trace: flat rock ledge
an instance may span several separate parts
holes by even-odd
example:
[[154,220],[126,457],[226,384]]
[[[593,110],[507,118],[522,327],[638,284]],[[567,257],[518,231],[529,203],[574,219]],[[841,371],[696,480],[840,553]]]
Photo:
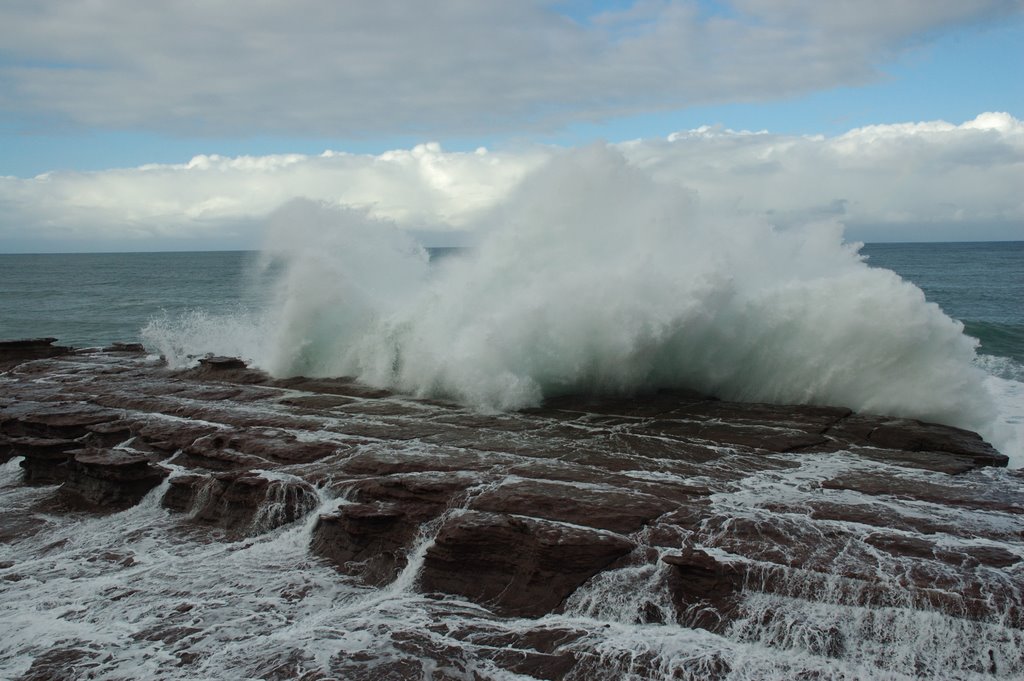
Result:
[[[730,403],[691,393],[665,392],[631,398],[560,397],[525,412],[486,415],[444,402],[412,399],[342,379],[273,379],[232,358],[206,357],[196,369],[174,371],[130,344],[90,351],[66,351],[44,339],[0,344],[0,462],[19,457],[25,484],[55,486],[46,512],[129,508],[158,486],[162,504],[195,529],[209,528],[204,541],[233,541],[302,520],[311,521],[310,550],[350,579],[381,587],[398,581],[435,598],[471,601],[499,617],[538,618],[550,613],[600,611],[607,589],[626,575],[643,575],[630,589],[636,622],[677,623],[722,633],[734,622],[751,592],[813,599],[814,585],[829,583],[857,603],[933,608],[948,616],[977,620],[992,618],[1024,629],[1021,599],[1022,555],[995,545],[1008,538],[1023,539],[1024,480],[1012,474],[993,485],[979,469],[1006,466],[1008,460],[973,432],[918,421],[852,413],[844,408]],[[494,647],[509,670],[557,679],[580,661],[565,651],[573,632],[542,624],[533,632]],[[981,512],[1004,520],[960,529],[944,519],[946,512]],[[3,516],[0,542],[34,531],[28,519]],[[960,535],[959,543],[937,540],[940,535]],[[983,581],[992,569],[1007,579]]]
[[73,348],[53,345],[58,339],[54,337],[45,337],[41,338],[6,340],[0,340],[0,370],[14,365],[22,361],[57,356],[71,352]]

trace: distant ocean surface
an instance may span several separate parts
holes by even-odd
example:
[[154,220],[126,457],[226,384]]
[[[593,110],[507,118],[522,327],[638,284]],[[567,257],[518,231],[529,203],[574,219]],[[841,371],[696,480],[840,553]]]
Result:
[[252,274],[257,252],[191,252],[0,255],[0,339],[55,336],[61,344],[82,347],[104,345],[114,341],[135,342],[140,341],[140,331],[150,319],[165,312],[173,316],[192,309],[221,310],[257,305],[264,290],[258,277]]
[[[213,251],[207,252],[99,253],[77,254],[0,254],[0,340],[36,337],[57,337],[60,344],[81,347],[103,346],[115,342],[137,342],[141,340],[140,331],[149,321],[159,316],[175,317],[197,310],[213,313],[252,311],[267,303],[275,270],[265,270],[259,265],[260,253],[253,251]],[[441,258],[459,249],[429,248],[432,260]]]
[[[191,314],[242,316],[256,313],[268,305],[276,272],[259,267],[259,252],[197,252],[193,253],[151,253],[0,255],[0,339],[53,336],[62,344],[83,347],[142,340],[141,330],[153,319],[175,320]],[[861,251],[872,267],[889,269],[922,288],[928,300],[938,305],[947,315],[964,323],[966,333],[980,341],[978,365],[998,379],[996,390],[1005,421],[1019,430],[1024,406],[1024,284],[1024,242],[868,244]],[[435,262],[451,254],[454,249],[433,249],[431,259]]]

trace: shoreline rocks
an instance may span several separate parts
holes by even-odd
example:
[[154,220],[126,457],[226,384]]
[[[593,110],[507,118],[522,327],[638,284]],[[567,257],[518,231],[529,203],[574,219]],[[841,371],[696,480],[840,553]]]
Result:
[[54,337],[44,337],[42,338],[7,340],[0,340],[0,370],[13,366],[21,362],[29,360],[53,357],[73,352],[73,348],[53,345],[58,339]]
[[[664,392],[632,399],[561,397],[519,413],[482,415],[452,404],[395,395],[344,379],[273,379],[232,358],[206,357],[195,370],[173,371],[129,345],[13,360],[24,347],[0,345],[0,461],[20,456],[25,484],[54,485],[54,496],[74,509],[123,509],[163,482],[161,504],[187,522],[216,528],[209,538],[233,541],[306,519],[311,554],[334,565],[341,575],[378,588],[395,582],[434,598],[469,600],[498,617],[537,618],[550,613],[597,611],[612,605],[641,622],[678,624],[723,633],[744,614],[749,594],[763,594],[934,609],[948,616],[976,620],[998,617],[1009,626],[1024,628],[1020,580],[1022,555],[997,544],[1024,537],[1018,518],[1024,513],[1024,478],[1006,476],[998,486],[976,473],[980,468],[1005,466],[1008,460],[972,432],[912,420],[857,414],[842,408],[729,403],[690,393]],[[516,664],[560,678],[576,660],[548,638],[523,636]],[[964,511],[987,513],[997,520],[960,527],[955,519]],[[821,645],[839,655],[843,643],[835,636]],[[44,353],[53,341],[23,346]]]

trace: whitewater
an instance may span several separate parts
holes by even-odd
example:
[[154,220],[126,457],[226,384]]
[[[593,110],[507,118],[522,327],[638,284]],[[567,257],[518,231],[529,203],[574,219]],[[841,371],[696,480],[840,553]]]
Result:
[[699,195],[662,182],[606,144],[561,152],[526,179],[498,206],[476,220],[473,247],[435,263],[407,231],[367,211],[302,200],[290,202],[271,216],[260,264],[276,281],[261,309],[223,313],[204,311],[154,318],[141,333],[145,343],[173,366],[186,366],[205,353],[239,356],[276,376],[353,376],[365,383],[418,396],[452,399],[486,412],[519,409],[563,393],[635,394],[660,388],[687,388],[729,400],[845,406],[858,411],[934,421],[978,431],[1019,466],[1024,465],[1024,400],[1019,365],[1013,359],[978,356],[976,342],[916,286],[888,270],[869,267],[857,244],[844,241],[842,223],[830,221],[778,228],[762,218],[704,207]]

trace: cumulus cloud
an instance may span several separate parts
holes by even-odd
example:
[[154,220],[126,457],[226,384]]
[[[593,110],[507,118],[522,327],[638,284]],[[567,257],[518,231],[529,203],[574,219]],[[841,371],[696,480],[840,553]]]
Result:
[[[289,199],[303,197],[363,211],[430,239],[431,245],[464,241],[520,183],[563,150],[539,146],[514,152],[446,152],[436,143],[374,155],[359,155],[329,151],[317,156],[289,155],[231,158],[201,155],[186,163],[92,172],[55,172],[28,179],[0,178],[0,250],[61,250],[69,244],[89,250],[162,248],[178,244],[188,248],[257,246],[266,216]],[[986,113],[958,126],[943,121],[870,126],[833,137],[802,137],[704,127],[676,133],[665,139],[645,139],[614,145],[632,165],[694,197],[711,211],[760,217],[782,228],[829,218],[846,224],[849,238],[865,240],[1022,239],[1024,235],[1024,122],[1004,113]]]
[[27,179],[0,177],[0,251],[5,241],[21,251],[29,247],[16,245],[31,241],[37,249],[52,250],[64,242],[95,244],[92,250],[120,242],[117,249],[175,245],[202,249],[205,242],[220,247],[252,247],[257,241],[265,216],[290,199],[302,197],[363,210],[376,217],[391,220],[409,230],[452,232],[470,228],[471,217],[493,206],[521,177],[544,160],[549,152],[539,150],[503,156],[482,149],[469,153],[449,153],[432,143],[372,156],[329,151],[317,156],[277,155],[258,157],[198,156],[183,164],[146,166],[95,172],[54,172]]
[[671,135],[667,141],[641,141],[629,144],[627,153],[633,162],[649,169],[657,178],[695,190],[704,202],[743,213],[760,214],[777,225],[786,226],[819,218],[836,218],[845,224],[849,235],[862,240],[979,240],[1024,238],[1024,200],[1018,188],[1024,185],[1024,123],[1005,113],[984,113],[960,126],[942,121],[873,126],[855,129],[836,137],[798,137],[705,128]]
[[344,2],[329,0],[224,0],[219,2],[110,0],[16,0],[0,4],[0,111],[75,125],[211,134],[274,133],[345,136],[405,133],[428,135],[556,128],[570,121],[705,103],[777,99],[821,88],[862,83],[878,75],[876,66],[933,32],[958,24],[986,21],[1020,10],[1020,0],[866,0],[823,3],[817,0],[640,0],[615,11],[564,13],[582,4],[547,0],[465,0]]

